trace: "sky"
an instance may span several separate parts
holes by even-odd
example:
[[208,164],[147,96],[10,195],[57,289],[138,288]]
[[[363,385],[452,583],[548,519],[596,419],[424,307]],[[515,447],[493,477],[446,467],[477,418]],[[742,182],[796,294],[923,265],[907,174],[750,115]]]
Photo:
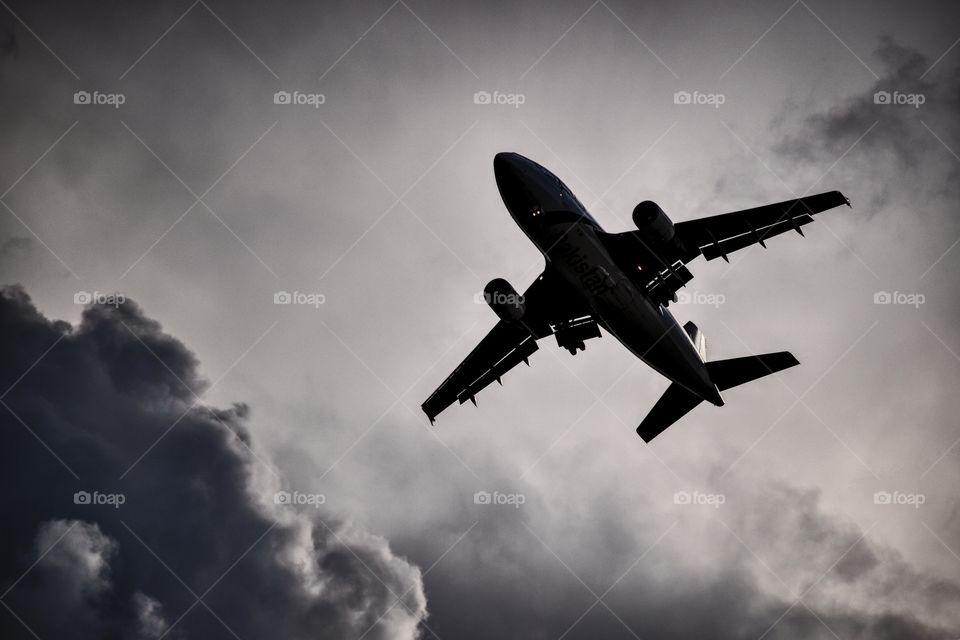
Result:
[[[952,3],[860,2],[506,2],[59,3],[3,1],[0,10],[0,284],[3,514],[0,561],[0,625],[4,637],[207,638],[688,638],[956,638],[960,633],[960,426],[958,313],[960,33]],[[628,231],[635,203],[653,199],[675,222],[837,189],[854,205],[825,213],[804,230],[731,255],[731,262],[695,260],[685,300],[670,310],[704,330],[710,360],[789,349],[802,365],[726,393],[724,408],[701,406],[648,445],[634,430],[668,385],[606,333],[574,358],[547,337],[530,362],[430,426],[418,406],[496,322],[475,296],[493,278],[504,277],[521,291],[542,271],[543,259],[503,209],[491,164],[499,151],[519,151],[561,176],[608,232]],[[502,504],[477,504],[477,492],[499,496]]]

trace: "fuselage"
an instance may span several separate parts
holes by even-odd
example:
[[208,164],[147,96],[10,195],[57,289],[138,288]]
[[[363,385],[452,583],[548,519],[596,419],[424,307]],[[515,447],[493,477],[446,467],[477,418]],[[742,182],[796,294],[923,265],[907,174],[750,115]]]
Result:
[[665,307],[651,299],[615,262],[599,240],[605,232],[565,184],[547,169],[517,153],[498,153],[494,159],[494,171],[498,187],[506,207],[517,224],[544,256],[549,266],[586,300],[596,321],[635,355],[659,373],[713,404],[722,405],[723,401],[709,374],[701,356],[688,334]]

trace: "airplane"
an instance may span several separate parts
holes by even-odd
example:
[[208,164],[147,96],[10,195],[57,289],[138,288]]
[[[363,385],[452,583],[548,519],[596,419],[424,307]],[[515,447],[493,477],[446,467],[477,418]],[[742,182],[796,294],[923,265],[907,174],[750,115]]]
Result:
[[694,277],[685,265],[701,255],[708,261],[721,257],[729,263],[729,254],[757,243],[765,249],[768,238],[793,230],[803,236],[802,226],[813,221],[813,215],[851,202],[837,190],[768,205],[676,223],[653,201],[639,202],[631,215],[637,230],[607,234],[573,193],[558,177],[537,163],[515,152],[496,153],[492,166],[500,195],[510,215],[546,259],[545,271],[520,296],[508,281],[496,277],[484,287],[484,298],[499,320],[466,358],[421,405],[432,425],[437,415],[455,402],[476,404],[476,394],[522,361],[529,366],[529,358],[538,348],[537,341],[554,334],[558,345],[574,355],[585,349],[585,341],[601,337],[601,327],[646,364],[669,380],[671,384],[637,428],[637,433],[647,444],[703,401],[723,407],[722,391],[800,364],[792,354],[785,351],[720,360],[707,360],[705,336],[692,321],[681,326],[667,307],[678,299],[676,293]]

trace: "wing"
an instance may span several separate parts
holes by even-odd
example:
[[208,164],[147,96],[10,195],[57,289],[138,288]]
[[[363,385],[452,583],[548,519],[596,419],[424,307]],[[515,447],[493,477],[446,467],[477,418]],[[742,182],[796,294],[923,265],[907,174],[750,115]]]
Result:
[[812,222],[815,214],[850,202],[838,190],[812,196],[689,221],[675,223],[675,242],[659,246],[650,246],[637,231],[602,235],[602,242],[616,262],[637,285],[646,289],[650,296],[662,302],[671,301],[675,292],[693,277],[685,265],[702,254],[708,261],[722,256],[726,261],[729,253],[756,243],[765,247],[765,239],[793,230],[803,235],[801,227]]
[[801,227],[812,222],[814,215],[844,204],[850,206],[850,201],[837,190],[815,195],[749,209],[679,223],[675,224],[676,236],[684,251],[683,262],[687,262],[702,254],[708,261],[720,257],[728,261],[728,253],[759,243],[765,247],[765,239],[793,230],[803,235]]
[[552,334],[555,325],[589,315],[589,307],[584,299],[548,269],[535,280],[523,295],[526,309],[522,322],[514,323],[500,320],[465,359],[423,403],[422,408],[432,423],[437,415],[456,401],[462,404],[468,400],[476,404],[475,396],[482,389],[494,381],[500,382],[501,376],[521,362],[529,363],[527,358],[538,349],[537,340]]

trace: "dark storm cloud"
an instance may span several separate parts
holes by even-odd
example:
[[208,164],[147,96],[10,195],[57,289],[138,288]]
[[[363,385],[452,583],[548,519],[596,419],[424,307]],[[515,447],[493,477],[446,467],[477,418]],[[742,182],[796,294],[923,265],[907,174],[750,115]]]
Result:
[[[868,204],[870,212],[900,199],[895,192],[908,193],[915,201],[922,197],[955,199],[959,193],[960,165],[944,145],[955,148],[958,134],[956,113],[960,112],[960,68],[949,58],[935,62],[918,50],[898,44],[894,39],[885,36],[875,53],[885,72],[871,87],[850,97],[835,107],[805,117],[801,133],[787,138],[776,147],[783,156],[802,162],[829,162],[849,151],[853,163],[861,175],[876,175],[879,185]],[[920,105],[883,103],[885,96],[920,96]]]
[[[192,405],[206,386],[194,355],[129,300],[118,306],[88,306],[78,327],[41,316],[22,289],[6,287],[0,296],[1,341],[0,382],[11,390],[3,399],[0,475],[4,524],[0,537],[3,602],[40,637],[158,638],[172,628],[167,637],[189,638],[227,637],[227,626],[243,638],[353,638],[369,630],[367,638],[413,638],[426,609],[418,569],[392,553],[384,540],[341,524],[274,503],[271,483],[263,480],[245,423],[249,410],[242,404],[225,410]],[[30,637],[30,632],[6,609],[0,615],[0,627],[4,638]],[[104,504],[77,504],[77,492],[113,496]],[[192,591],[204,600],[194,606]]]
[[0,39],[0,57],[11,57],[15,55],[19,47],[18,41],[15,33],[11,30],[5,30],[5,32]]
[[[910,564],[892,550],[870,541],[867,532],[846,519],[826,513],[817,491],[802,490],[759,475],[726,488],[727,501],[722,507],[693,513],[681,506],[668,515],[658,512],[655,503],[625,499],[619,517],[604,519],[599,531],[582,537],[555,532],[584,530],[579,519],[550,525],[550,515],[529,502],[517,511],[507,510],[484,516],[471,536],[473,553],[459,549],[441,573],[427,576],[434,627],[442,637],[477,638],[496,636],[556,638],[568,631],[568,638],[629,637],[631,631],[642,638],[834,638],[833,632],[842,638],[956,638],[960,625],[956,604],[960,599],[960,584],[937,578]],[[613,613],[600,604],[578,621],[594,600],[578,577],[599,596],[665,531],[672,518],[677,524],[603,599]],[[615,576],[594,579],[596,566],[616,567],[599,575]],[[524,525],[523,521],[548,544],[548,551]],[[726,543],[705,545],[703,535]],[[605,545],[603,540],[618,540],[622,543]],[[560,563],[567,562],[576,576]]]
[[[78,82],[9,14],[0,10],[0,33],[13,33],[20,50],[0,60],[5,99],[0,104],[6,152],[0,159],[5,189],[76,119],[81,123],[11,192],[8,201],[83,277],[120,274],[192,200],[119,122],[120,117],[199,193],[277,119],[281,122],[218,188],[237,192],[234,206],[212,204],[280,275],[312,283],[384,209],[376,182],[312,116],[321,116],[387,183],[400,190],[478,118],[484,121],[414,190],[425,202],[411,202],[440,237],[486,278],[499,274],[520,244],[490,245],[490,232],[521,239],[500,209],[488,162],[494,150],[527,150],[574,184],[561,162],[607,185],[671,124],[669,77],[614,16],[598,4],[527,77],[528,108],[506,115],[472,105],[471,92],[511,85],[590,5],[525,3],[506,7],[408,2],[436,34],[480,73],[480,85],[401,4],[365,33],[391,4],[207,3],[282,79],[278,81],[199,3],[121,82],[119,77],[191,4],[11,5],[82,78]],[[193,604],[194,598],[135,538],[133,531],[199,595],[279,518],[280,523],[203,599],[241,637],[358,637],[394,600],[368,567],[409,602],[393,608],[367,637],[409,637],[425,607],[418,574],[380,539],[344,528],[342,546],[321,525],[273,507],[271,477],[241,443],[252,445],[247,406],[193,409],[122,481],[119,477],[206,388],[193,355],[132,306],[91,308],[76,328],[46,321],[15,291],[4,301],[2,392],[61,335],[66,337],[4,399],[81,478],[78,482],[4,408],[4,508],[16,525],[1,534],[3,583],[8,586],[59,538],[60,542],[3,599],[41,635],[157,638]],[[443,558],[425,579],[433,629],[442,638],[558,638],[594,598],[521,523],[523,519],[600,594],[677,518],[680,524],[604,598],[633,631],[645,638],[758,638],[783,616],[766,638],[834,638],[831,632],[791,597],[758,557],[799,593],[847,553],[804,601],[842,638],[957,638],[957,584],[932,577],[870,538],[854,544],[864,530],[826,513],[816,494],[775,483],[786,469],[723,488],[730,499],[719,514],[758,556],[747,550],[719,522],[662,506],[662,469],[630,439],[613,439],[607,414],[585,427],[604,434],[529,485],[524,509],[489,513],[457,500],[475,490],[464,469],[415,422],[379,426],[328,476],[390,532],[391,545],[427,565]],[[322,317],[388,381],[410,382],[483,313],[460,325],[452,305],[479,288],[422,228],[392,227],[393,213],[322,284],[343,291]],[[916,54],[887,43],[887,78],[833,110],[792,113],[808,129],[782,147],[786,177],[802,162],[820,174],[879,118],[882,122],[836,167],[879,203],[880,186],[905,185],[901,198],[918,200],[929,176],[908,161],[916,157],[941,172],[952,160],[918,120],[949,136],[950,57],[922,81]],[[283,469],[304,484],[336,460],[367,423],[360,415],[376,406],[378,383],[352,371],[349,354],[310,321],[285,316],[280,348],[258,361],[255,376],[267,402],[291,409],[292,419],[261,421],[260,442],[279,434],[300,457]],[[227,233],[179,226],[124,283],[168,322],[216,339],[194,341],[205,362],[233,359],[231,331],[275,320],[270,287],[258,289],[239,264],[266,275],[243,249],[214,244]],[[459,413],[438,434],[479,473],[510,485],[567,423],[562,382],[545,353],[524,397],[471,440],[463,437],[477,414]],[[610,1],[609,6],[685,78],[704,52],[704,19],[726,44],[713,52],[727,66],[780,14],[759,20],[733,6],[669,5],[696,17],[684,28],[671,15]],[[727,149],[741,150],[719,125],[724,142],[712,145],[683,124],[616,191],[631,194],[659,185],[667,192],[693,194],[711,175]],[[38,266],[59,264],[30,235],[31,245],[6,247],[42,308],[68,301]],[[725,194],[763,202],[791,196],[763,190],[764,169],[748,159],[721,167]],[[314,88],[317,78],[363,35],[318,88],[329,94],[325,110],[275,109],[270,98],[278,88]],[[203,605],[197,605],[166,637],[233,637]],[[604,607],[598,605],[566,638],[633,637]],[[69,98],[79,88],[125,91],[129,101],[121,111],[78,109]],[[882,109],[871,102],[876,89],[930,90],[924,109]],[[733,446],[727,434],[688,439],[703,414],[678,427],[674,443],[711,452]],[[770,318],[790,347],[813,348],[803,325],[821,318]],[[77,489],[123,492],[124,506],[78,508],[71,498]],[[780,35],[806,36],[797,9],[749,57],[778,53]],[[816,466],[796,484],[822,482],[857,507],[837,469]],[[776,79],[806,89],[811,59],[794,57]],[[755,271],[769,274],[772,292],[791,282],[782,268],[772,254]],[[612,358],[578,364],[585,380],[617,363]],[[760,77],[751,98],[779,100],[778,87]],[[749,465],[790,466],[775,454],[752,455]],[[4,635],[29,634],[0,607]],[[762,126],[747,105],[731,128]],[[13,217],[4,215],[5,238],[28,234]],[[656,114],[666,119],[641,135],[624,135]],[[141,337],[177,375],[169,374],[119,321]],[[905,459],[890,440],[874,462]],[[538,145],[516,118],[528,123],[561,157]],[[629,88],[632,74],[644,76],[642,101]],[[658,167],[684,172],[681,180],[658,180]],[[519,374],[498,393],[513,393],[524,380]],[[482,522],[444,556],[476,517]],[[451,335],[431,342],[424,327]],[[723,434],[727,412],[709,426]],[[815,6],[845,39],[848,31]],[[657,455],[670,456],[670,441],[660,441]],[[868,198],[851,194],[860,213]],[[774,401],[757,397],[758,412]]]

